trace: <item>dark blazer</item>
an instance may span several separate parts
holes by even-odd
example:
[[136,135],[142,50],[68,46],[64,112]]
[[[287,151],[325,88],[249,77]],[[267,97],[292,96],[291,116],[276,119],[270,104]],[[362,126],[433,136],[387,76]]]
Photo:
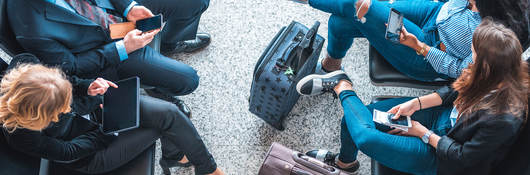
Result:
[[[523,122],[523,117],[510,114],[492,115],[485,110],[481,110],[473,113],[458,120],[453,128],[444,136],[439,140],[436,152],[439,161],[438,174],[445,175],[484,175],[491,174],[492,170],[502,161],[519,135],[521,126]],[[443,100],[442,106],[452,106],[458,95],[457,92],[448,87],[444,87],[436,91]]]
[[12,148],[33,156],[45,158],[52,161],[68,163],[74,168],[83,164],[90,159],[95,152],[104,148],[114,140],[114,135],[105,135],[100,128],[100,125],[85,119],[80,116],[86,114],[95,110],[101,103],[101,98],[97,97],[93,97],[86,95],[88,86],[93,81],[89,80],[84,80],[73,77],[69,79],[73,85],[75,98],[72,104],[72,112],[59,116],[59,121],[52,124],[41,132],[24,129],[18,129],[10,133],[2,127],[0,133],[2,133],[8,143]]
[[[65,73],[72,75],[77,75],[83,78],[93,78],[102,70],[109,67],[115,66],[120,63],[119,56],[115,46],[115,41],[112,40],[108,31],[95,23],[82,16],[51,3],[49,3],[44,0],[7,0],[7,9],[9,22],[16,36],[18,42],[28,51],[34,54],[38,57],[45,63],[49,65],[60,65]],[[123,12],[133,0],[94,0],[98,6],[106,8],[107,12],[122,16]]]

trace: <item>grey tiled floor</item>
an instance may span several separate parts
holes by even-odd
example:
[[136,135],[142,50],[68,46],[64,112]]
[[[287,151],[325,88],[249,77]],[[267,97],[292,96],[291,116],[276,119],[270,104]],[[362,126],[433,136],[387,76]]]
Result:
[[[268,149],[272,142],[278,142],[296,150],[305,151],[316,148],[324,148],[337,151],[340,146],[339,142],[340,120],[343,114],[338,102],[329,95],[325,95],[313,97],[302,97],[285,122],[286,130],[282,132],[277,131],[249,112],[247,99],[249,95],[250,85],[252,77],[251,73],[255,63],[267,44],[281,27],[288,24],[292,19],[310,26],[316,20],[322,22],[319,33],[327,39],[327,20],[330,15],[311,8],[285,0],[250,1],[236,0],[212,0],[209,8],[202,18],[200,31],[211,33],[213,40],[209,47],[199,53],[174,55],[173,57],[190,65],[197,69],[201,78],[201,82],[198,90],[190,95],[182,97],[193,110],[193,122],[221,168],[229,175],[249,175],[256,174]],[[380,95],[418,96],[431,92],[423,90],[388,87],[376,87],[371,84],[368,77],[368,42],[364,39],[356,39],[353,46],[348,52],[344,62],[345,69],[353,80],[355,90],[366,104],[373,96]],[[369,174],[370,163],[368,158],[361,154],[361,174]],[[173,174],[193,174],[192,168],[173,168]],[[157,164],[157,174],[161,174],[160,168]],[[0,51],[0,56],[6,57],[4,53]],[[324,48],[321,57],[326,53]],[[160,151],[159,146],[157,156]]]

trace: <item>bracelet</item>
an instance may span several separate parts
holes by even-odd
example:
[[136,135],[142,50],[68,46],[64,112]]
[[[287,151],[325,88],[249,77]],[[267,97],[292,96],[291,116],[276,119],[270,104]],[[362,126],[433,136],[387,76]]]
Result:
[[422,48],[418,51],[416,51],[417,55],[424,55],[425,51],[426,53],[427,47],[426,49],[426,44],[424,44],[420,47]]
[[418,103],[419,101],[420,109],[421,111],[422,109],[422,105],[421,101],[419,97],[417,97]]

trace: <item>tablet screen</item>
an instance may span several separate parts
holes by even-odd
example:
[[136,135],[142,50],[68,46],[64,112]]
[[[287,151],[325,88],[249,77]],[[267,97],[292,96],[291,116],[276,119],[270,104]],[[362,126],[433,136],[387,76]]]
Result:
[[115,133],[124,131],[136,128],[139,126],[139,90],[140,86],[138,77],[133,77],[127,79],[116,82],[118,88],[109,87],[107,91],[104,95],[104,105],[102,119],[103,129],[105,133]]

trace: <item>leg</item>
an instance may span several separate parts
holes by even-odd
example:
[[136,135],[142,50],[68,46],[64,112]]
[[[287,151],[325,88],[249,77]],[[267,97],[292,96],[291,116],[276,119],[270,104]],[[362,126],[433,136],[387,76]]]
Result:
[[[347,17],[335,16],[334,20],[340,21],[345,25],[354,26],[369,40],[370,44],[376,48],[385,58],[392,65],[401,72],[412,78],[424,81],[431,81],[441,76],[432,67],[429,62],[424,59],[424,57],[416,54],[415,50],[401,44],[391,42],[385,38],[385,32],[386,28],[385,25],[390,9],[383,2],[373,1],[369,11],[365,16],[366,20],[365,24]],[[420,41],[425,41],[426,38],[421,28],[407,19],[404,19],[404,27],[411,33],[417,36]]]
[[207,9],[209,4],[209,0],[136,0],[141,4],[145,6],[149,9],[155,14],[162,14],[167,23],[163,30],[161,34],[163,39],[162,43],[167,44],[174,44],[179,41],[195,39],[196,34],[200,18],[203,12]]
[[[142,102],[143,106],[140,110],[140,114],[144,114],[149,117],[142,117],[141,121],[142,127],[149,128],[155,128],[160,129],[162,135],[172,147],[177,148],[184,154],[195,167],[196,174],[208,174],[214,172],[217,168],[217,166],[211,154],[210,154],[197,131],[191,122],[175,105],[158,99],[146,96],[142,96]],[[168,151],[165,153],[173,152],[171,153],[180,152],[177,150],[169,150],[168,147],[163,149]],[[170,146],[166,144],[165,146]]]
[[142,128],[125,132],[120,134],[116,140],[114,141],[105,149],[97,152],[90,161],[86,164],[80,165],[82,166],[74,170],[84,173],[97,174],[105,173],[111,171],[120,167],[132,160],[152,145],[159,138],[161,134],[158,130],[154,129],[146,129]]
[[198,86],[199,82],[199,78],[195,70],[191,67],[185,64],[162,55],[149,47],[145,47],[130,54],[128,59],[123,62],[119,65],[117,73],[120,78],[121,79],[133,76],[139,76],[142,84],[157,87],[159,90],[172,95],[187,95],[194,91]]
[[[412,120],[416,120],[426,127],[432,129],[436,133],[442,135],[447,134],[443,130],[447,128],[442,126],[448,125],[441,125],[439,118],[444,118],[444,116],[449,116],[444,113],[450,112],[452,108],[437,107],[432,108],[418,111],[411,116]],[[349,132],[347,124],[344,117],[341,124],[341,148],[339,156],[339,160],[345,163],[353,162],[356,158],[358,150]],[[372,104],[366,106],[371,115],[373,114],[373,110],[376,109],[382,111],[388,111],[393,107],[397,105],[401,104],[414,98],[396,98],[382,101]],[[386,132],[392,129],[387,126],[374,123],[376,129],[383,132]]]
[[387,166],[400,171],[412,173],[430,173],[434,174],[436,171],[436,157],[433,148],[425,144],[419,138],[391,135],[377,130],[373,121],[371,113],[360,100],[353,91],[343,91],[340,95],[345,116],[344,118],[350,134],[354,140],[357,147],[359,149],[369,156]]

